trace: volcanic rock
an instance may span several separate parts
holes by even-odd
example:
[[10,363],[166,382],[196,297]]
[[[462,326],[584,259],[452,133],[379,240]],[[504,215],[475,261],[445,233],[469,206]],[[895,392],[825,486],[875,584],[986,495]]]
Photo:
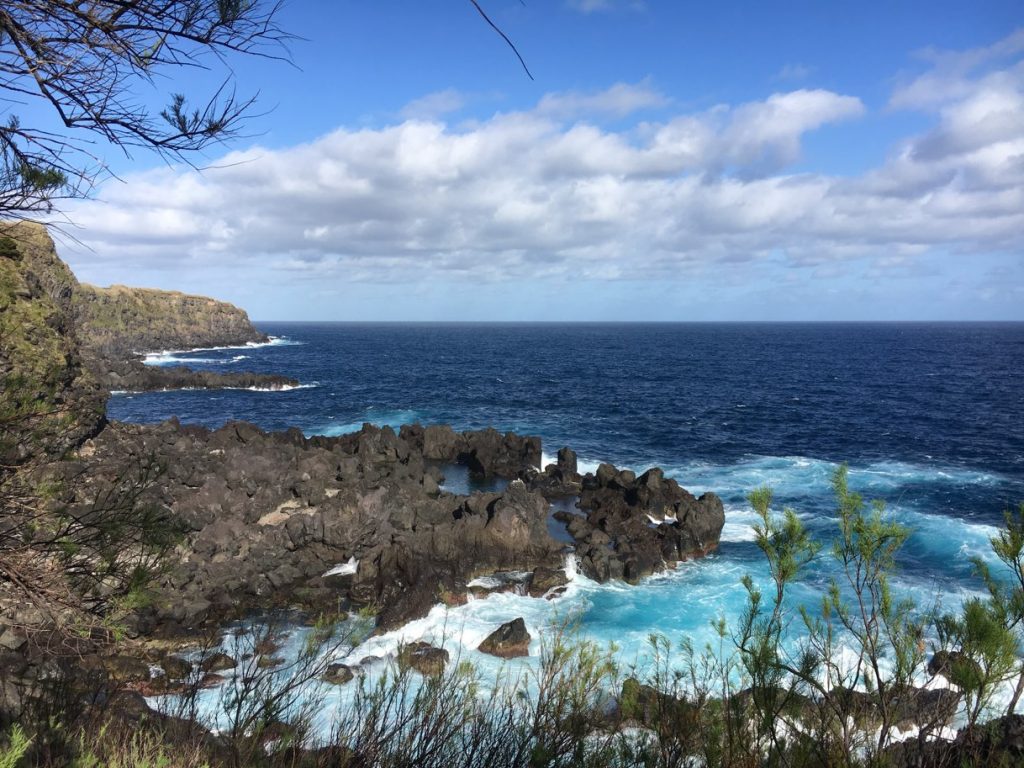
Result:
[[235,668],[238,663],[230,656],[221,652],[217,652],[203,658],[198,667],[205,673],[218,672]]
[[436,676],[442,674],[449,659],[449,654],[447,650],[435,647],[426,642],[418,641],[403,646],[399,652],[398,659],[401,666],[412,668],[426,676]]
[[717,547],[724,520],[724,508],[720,499],[711,492],[696,498],[672,479],[666,479],[660,469],[651,469],[638,478],[631,471],[619,470],[609,464],[601,464],[596,473],[584,476],[578,507],[587,513],[585,520],[565,513],[556,513],[556,518],[566,523],[567,529],[577,542],[577,554],[583,573],[600,581],[616,578],[633,582],[682,560],[703,556]]
[[540,567],[533,571],[530,581],[529,594],[534,597],[544,597],[550,590],[563,587],[568,583],[568,578],[564,569],[556,569]]
[[502,625],[488,636],[479,646],[478,650],[485,653],[502,658],[511,658],[529,656],[529,645],[532,639],[526,628],[524,620],[520,617]]
[[351,668],[345,664],[337,663],[332,663],[327,668],[323,676],[323,680],[328,683],[338,685],[344,684],[352,680],[355,675]]
[[963,687],[965,682],[975,681],[982,678],[983,673],[979,664],[964,653],[957,651],[938,650],[929,660],[927,668],[930,675],[941,675],[947,678],[953,684]]

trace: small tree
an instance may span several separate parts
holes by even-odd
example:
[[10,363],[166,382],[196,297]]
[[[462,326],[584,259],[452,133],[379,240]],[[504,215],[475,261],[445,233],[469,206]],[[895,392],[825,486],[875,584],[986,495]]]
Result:
[[785,509],[781,519],[771,513],[772,493],[769,487],[763,487],[752,492],[748,498],[760,521],[753,526],[757,544],[768,564],[773,591],[767,606],[762,592],[748,575],[741,580],[747,592],[747,606],[741,618],[735,642],[742,667],[750,684],[748,709],[753,713],[756,732],[756,747],[775,754],[786,748],[780,742],[780,726],[784,713],[791,705],[795,691],[787,685],[787,664],[783,661],[785,635],[788,621],[784,603],[787,589],[803,569],[817,554],[820,548],[810,537],[793,510]]
[[1024,644],[1024,503],[1020,503],[1017,513],[1007,511],[1004,516],[1004,526],[990,541],[994,554],[1006,568],[1001,577],[994,576],[985,562],[978,558],[974,560],[975,567],[988,589],[991,601],[988,609],[997,616],[1002,627],[1016,638],[1015,644],[1017,681],[1014,692],[1007,706],[1006,714],[1013,714],[1024,691],[1024,659],[1019,658]]
[[974,726],[988,705],[997,687],[1012,675],[1016,667],[1017,639],[1004,620],[1004,614],[997,602],[973,597],[964,603],[961,613],[943,616],[935,623],[943,647],[955,647],[954,651],[945,651],[940,671],[955,685],[960,688],[966,698],[967,726]]

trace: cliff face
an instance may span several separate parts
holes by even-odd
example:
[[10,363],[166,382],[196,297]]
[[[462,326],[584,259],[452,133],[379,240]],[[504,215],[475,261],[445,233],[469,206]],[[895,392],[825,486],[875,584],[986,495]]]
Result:
[[293,379],[263,374],[194,372],[184,368],[162,369],[143,366],[134,353],[144,351],[234,345],[268,340],[251,324],[245,311],[221,301],[174,292],[123,287],[99,288],[79,283],[59,256],[44,225],[27,222],[0,222],[0,467],[20,464],[32,457],[59,456],[98,431],[103,424],[108,389],[154,389],[188,387],[247,387],[278,388],[297,385]]
[[227,387],[240,388],[280,389],[298,386],[297,380],[277,375],[242,372],[215,373],[208,371],[196,371],[183,367],[153,367],[142,364],[139,358],[141,352],[241,345],[250,342],[265,342],[268,338],[252,325],[245,311],[225,302],[178,292],[118,286],[102,288],[80,283],[73,291],[72,300],[77,327],[88,366],[103,386],[110,390],[143,391],[188,388],[202,389]]
[[179,292],[117,286],[101,288],[82,283],[74,293],[73,302],[80,336],[84,345],[105,357],[122,358],[141,352],[232,345],[265,341],[267,337],[254,328],[244,310],[227,303]]
[[72,299],[79,285],[68,267],[57,257],[53,243],[43,226],[32,223],[0,223],[0,396],[0,465],[15,465],[37,455],[58,456],[98,431],[103,424],[106,395],[84,364],[75,332]]

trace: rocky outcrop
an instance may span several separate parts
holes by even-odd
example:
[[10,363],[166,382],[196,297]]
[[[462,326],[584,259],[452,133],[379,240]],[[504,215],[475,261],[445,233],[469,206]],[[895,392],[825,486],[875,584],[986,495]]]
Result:
[[601,581],[619,578],[633,583],[680,561],[705,555],[717,547],[724,520],[724,508],[720,499],[711,492],[696,498],[656,467],[637,478],[630,470],[618,470],[610,464],[602,464],[595,474],[583,477],[578,507],[586,516],[560,511],[554,514],[577,543],[577,552],[581,570],[589,576]]
[[534,487],[543,489],[546,496],[553,499],[574,497],[580,495],[582,478],[578,472],[577,457],[576,453],[566,446],[558,450],[556,462],[545,466],[542,473],[533,473],[529,480]]
[[418,425],[407,425],[402,427],[401,436],[410,446],[422,452],[424,459],[431,461],[464,464],[473,472],[482,476],[515,477],[524,471],[540,468],[542,452],[540,437],[520,436],[513,433],[501,433],[491,428],[471,433],[457,433],[446,425],[432,425],[425,427]]
[[636,724],[663,734],[685,735],[693,731],[700,719],[696,705],[629,677],[623,683],[618,703],[618,714],[621,724],[625,723]]
[[162,367],[148,366],[136,359],[119,360],[104,358],[93,358],[94,378],[110,391],[143,392],[170,389],[254,389],[270,391],[285,390],[299,386],[299,382],[292,378],[274,374],[263,374],[247,372],[227,373],[194,370],[184,366]]
[[1024,765],[1024,715],[1014,714],[1000,717],[989,722],[962,729],[951,743],[943,739],[929,740],[909,739],[888,748],[884,754],[887,764],[894,765],[919,766],[923,768],[949,768],[953,766],[990,766],[1007,767]]
[[976,686],[976,681],[984,679],[980,664],[961,651],[937,650],[928,662],[927,670],[930,675],[942,675],[955,685],[962,688]]
[[[271,435],[249,424],[233,422],[216,431],[171,422],[156,427],[114,424],[84,447],[90,462],[81,487],[84,495],[144,457],[153,457],[167,470],[145,490],[144,501],[170,510],[185,529],[179,562],[174,563],[160,588],[148,625],[173,623],[189,626],[276,605],[337,606],[339,600],[378,608],[378,625],[386,630],[426,613],[447,592],[466,593],[466,581],[483,572],[561,565],[561,547],[546,534],[547,501],[520,481],[513,481],[504,492],[458,496],[438,491],[438,475],[418,450],[389,428],[364,427],[361,432],[336,438],[305,438],[297,429]],[[487,433],[463,433],[459,442],[471,447],[491,439]]]
[[[537,476],[534,460],[541,446],[536,438],[501,434],[496,441],[494,430],[455,433],[448,428],[408,426],[399,431],[367,425],[359,432],[338,437],[305,437],[297,430],[269,434],[250,424],[234,421],[215,431],[171,421],[157,426],[114,424],[85,446],[90,461],[83,488],[102,488],[104,479],[149,456],[167,470],[145,491],[144,500],[170,511],[185,529],[178,562],[173,563],[139,629],[218,622],[256,610],[297,605],[310,610],[347,605],[376,608],[378,630],[390,630],[427,613],[437,602],[464,602],[470,580],[497,572],[524,572],[523,593],[555,597],[565,586],[565,545],[549,535],[550,501],[524,477]],[[595,578],[637,578],[714,548],[721,525],[721,503],[709,496],[696,499],[655,471],[627,484],[624,474],[606,471],[583,479],[586,517],[569,515],[578,547]],[[443,458],[489,457],[480,466],[513,478],[502,492],[457,495],[439,490]],[[677,517],[656,527],[646,515],[656,511]]]

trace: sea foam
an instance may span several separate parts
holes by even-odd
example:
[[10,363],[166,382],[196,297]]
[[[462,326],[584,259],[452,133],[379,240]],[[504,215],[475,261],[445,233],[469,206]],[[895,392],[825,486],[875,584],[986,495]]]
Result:
[[230,359],[186,357],[181,356],[199,353],[240,350],[253,350],[265,347],[288,346],[302,345],[304,342],[292,340],[286,337],[277,337],[271,336],[267,342],[250,342],[240,345],[202,347],[180,350],[167,350],[145,353],[143,357],[143,364],[159,366],[192,363],[217,364],[229,364],[248,358],[248,355],[237,355]]

